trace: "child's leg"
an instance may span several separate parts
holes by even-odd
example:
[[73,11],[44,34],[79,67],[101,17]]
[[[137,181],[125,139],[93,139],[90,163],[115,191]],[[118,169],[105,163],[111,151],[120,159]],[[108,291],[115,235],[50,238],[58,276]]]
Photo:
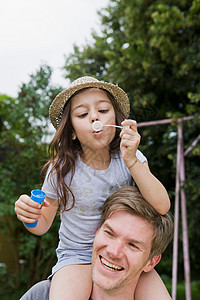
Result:
[[61,300],[65,299],[74,300],[80,299],[78,300],[88,300],[90,296],[92,288],[91,270],[91,266],[92,265],[89,264],[85,265],[71,265],[64,267],[56,272],[53,276],[51,283],[49,300]]
[[161,278],[155,270],[154,269],[149,272],[143,272],[141,275],[135,290],[135,300],[162,300],[167,300],[172,299],[169,294]]

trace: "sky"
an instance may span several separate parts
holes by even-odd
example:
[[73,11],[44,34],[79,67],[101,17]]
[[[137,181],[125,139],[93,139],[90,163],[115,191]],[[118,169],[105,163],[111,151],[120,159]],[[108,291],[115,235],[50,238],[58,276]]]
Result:
[[68,82],[64,77],[64,71],[61,69],[64,65],[65,60],[64,56],[73,52],[73,44],[80,46],[88,42],[92,41],[91,34],[93,29],[100,33],[101,31],[100,17],[98,16],[97,11],[108,6],[109,0],[5,0],[0,0],[0,94],[6,94],[13,97],[17,97],[21,84],[29,81],[30,75],[35,73],[44,62],[53,68],[53,83],[61,85],[65,88]]

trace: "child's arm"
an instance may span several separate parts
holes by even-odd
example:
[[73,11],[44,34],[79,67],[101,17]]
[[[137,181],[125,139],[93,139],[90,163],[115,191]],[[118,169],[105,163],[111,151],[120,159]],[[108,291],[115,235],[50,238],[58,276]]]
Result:
[[136,121],[132,120],[126,120],[122,122],[123,127],[129,125],[130,128],[123,130],[120,135],[121,139],[121,143],[120,147],[123,159],[131,174],[135,182],[144,198],[150,203],[155,210],[161,214],[166,214],[170,207],[170,202],[168,194],[166,190],[162,184],[151,172],[149,168],[147,163],[141,163],[136,157],[136,152],[140,142],[140,136],[137,131],[137,125]]
[[141,275],[135,290],[135,300],[145,300],[168,300],[172,299],[169,294],[166,287],[157,272],[154,269],[147,273],[143,272]]
[[24,223],[32,223],[38,220],[37,226],[34,228],[30,228],[25,226],[27,230],[36,235],[42,235],[47,232],[51,225],[53,221],[57,211],[58,207],[58,200],[53,199],[45,197],[44,204],[42,209],[40,204],[32,200],[29,196],[25,195],[21,195],[19,199],[15,202],[15,211],[17,215],[17,218]]

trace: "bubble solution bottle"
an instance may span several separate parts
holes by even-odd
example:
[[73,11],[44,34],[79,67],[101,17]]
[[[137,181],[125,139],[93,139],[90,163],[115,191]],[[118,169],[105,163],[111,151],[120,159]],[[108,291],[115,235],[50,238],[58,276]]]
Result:
[[[46,195],[43,191],[39,190],[34,190],[32,191],[31,192],[31,199],[35,201],[36,202],[41,203],[39,204],[43,205],[44,200],[46,196]],[[38,220],[32,223],[25,223],[26,227],[33,228],[35,228],[37,226]]]

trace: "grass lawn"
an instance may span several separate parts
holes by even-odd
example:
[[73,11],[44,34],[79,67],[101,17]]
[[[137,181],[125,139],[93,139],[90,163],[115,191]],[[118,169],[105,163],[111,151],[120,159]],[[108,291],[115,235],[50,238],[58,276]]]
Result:
[[[192,300],[199,300],[200,298],[200,281],[193,281],[195,282],[191,282],[191,288]],[[176,300],[184,300],[185,298],[185,284],[184,282],[182,283],[178,283],[177,288],[177,295]],[[171,295],[171,289],[172,285],[167,283],[166,284],[167,288]]]

